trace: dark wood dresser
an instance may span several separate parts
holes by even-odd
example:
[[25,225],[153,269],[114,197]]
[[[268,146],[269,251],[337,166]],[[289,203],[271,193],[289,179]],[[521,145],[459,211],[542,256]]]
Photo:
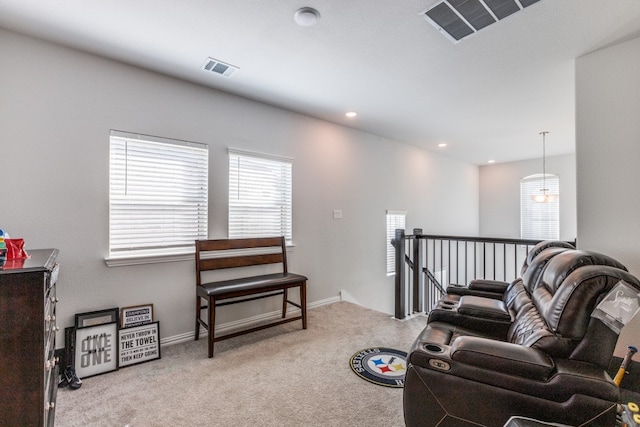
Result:
[[8,260],[0,268],[0,426],[54,426],[55,404],[58,379],[58,362],[54,356],[56,332],[59,328],[56,324],[56,283],[58,275],[57,249],[44,249],[40,250],[29,250],[30,258],[22,260]]

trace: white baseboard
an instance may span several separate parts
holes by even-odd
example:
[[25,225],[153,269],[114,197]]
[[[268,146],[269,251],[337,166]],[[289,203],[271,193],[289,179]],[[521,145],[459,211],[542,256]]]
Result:
[[340,300],[352,303],[359,305],[361,305],[357,300],[346,291],[345,290],[341,290],[340,293]]
[[[224,334],[232,332],[239,329],[247,329],[258,324],[270,321],[274,321],[281,318],[281,310],[268,313],[222,324],[216,326],[215,329],[216,334]],[[160,346],[166,346],[194,340],[195,334],[194,331],[163,338],[161,339]],[[337,296],[317,301],[307,304],[307,310],[341,301],[341,297]],[[299,315],[300,311],[298,308],[287,312],[293,316]],[[200,336],[206,338],[207,332],[204,328],[200,328]]]

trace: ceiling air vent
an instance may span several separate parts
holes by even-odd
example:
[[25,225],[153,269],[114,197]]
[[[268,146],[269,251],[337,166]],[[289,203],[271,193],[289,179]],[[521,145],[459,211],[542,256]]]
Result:
[[239,69],[239,68],[229,64],[225,63],[213,58],[208,58],[201,68],[207,71],[226,77],[231,77],[233,73]]
[[457,43],[463,39],[509,16],[514,13],[539,1],[540,0],[442,0],[421,13],[425,18],[429,22],[449,38],[452,42]]

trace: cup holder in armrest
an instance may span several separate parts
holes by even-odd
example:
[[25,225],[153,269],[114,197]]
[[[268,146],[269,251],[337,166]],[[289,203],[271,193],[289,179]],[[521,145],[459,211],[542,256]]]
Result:
[[430,343],[427,343],[423,345],[424,350],[431,353],[441,353],[443,352],[443,348],[439,345]]
[[412,352],[409,358],[410,361],[413,365],[445,372],[451,370],[450,346],[446,345],[422,341]]
[[444,300],[446,301],[441,301],[442,306],[443,305],[447,305],[452,306],[457,304],[458,303],[454,301]]

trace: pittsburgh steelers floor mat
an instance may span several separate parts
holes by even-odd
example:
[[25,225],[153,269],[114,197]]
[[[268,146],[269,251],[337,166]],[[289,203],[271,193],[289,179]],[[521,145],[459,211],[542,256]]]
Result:
[[356,352],[350,359],[350,367],[356,375],[365,380],[378,385],[397,388],[402,388],[404,384],[404,379],[406,371],[406,361],[407,353],[395,349],[380,347],[373,347]]

